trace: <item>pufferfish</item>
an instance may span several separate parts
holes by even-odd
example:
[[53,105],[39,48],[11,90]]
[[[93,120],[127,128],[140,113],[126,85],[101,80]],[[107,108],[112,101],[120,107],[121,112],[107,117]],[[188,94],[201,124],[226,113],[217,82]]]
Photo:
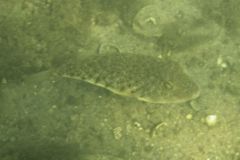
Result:
[[180,103],[188,101],[198,97],[200,93],[198,85],[186,74],[178,63],[167,58],[158,58],[141,54],[119,53],[109,53],[107,54],[96,54],[72,56],[59,61],[55,71],[59,75],[66,78],[84,81],[93,85],[104,88],[118,95],[124,96],[135,97],[136,99],[150,103],[159,103],[163,104],[168,103]]

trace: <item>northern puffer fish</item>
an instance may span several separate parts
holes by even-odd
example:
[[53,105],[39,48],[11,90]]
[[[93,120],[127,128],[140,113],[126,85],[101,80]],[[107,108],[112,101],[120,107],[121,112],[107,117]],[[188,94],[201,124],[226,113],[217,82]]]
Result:
[[124,96],[134,97],[139,100],[151,103],[178,103],[185,102],[198,97],[200,93],[199,88],[183,70],[178,63],[168,59],[162,59],[140,54],[109,53],[107,54],[103,54],[81,55],[67,58],[61,61],[56,70],[58,75],[71,79],[81,80],[106,89],[116,94]]

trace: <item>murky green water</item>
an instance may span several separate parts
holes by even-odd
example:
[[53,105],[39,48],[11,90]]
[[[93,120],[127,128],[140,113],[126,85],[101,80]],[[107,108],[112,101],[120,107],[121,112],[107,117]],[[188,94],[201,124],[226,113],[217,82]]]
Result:
[[95,0],[91,1],[85,0],[60,1],[54,0],[11,0],[0,2],[0,134],[0,154],[1,160],[99,160],[204,160],[238,160],[240,156],[240,102],[239,81],[240,77],[239,16],[240,2],[231,0],[227,1],[193,1],[139,0],[127,1]]

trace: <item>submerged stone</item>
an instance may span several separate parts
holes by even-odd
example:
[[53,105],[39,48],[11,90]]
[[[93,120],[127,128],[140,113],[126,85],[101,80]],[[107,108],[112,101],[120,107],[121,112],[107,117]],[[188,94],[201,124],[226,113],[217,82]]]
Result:
[[160,37],[162,36],[164,32],[164,28],[168,25],[173,23],[176,21],[174,16],[173,13],[160,6],[162,5],[148,5],[144,7],[143,7],[136,15],[133,21],[132,27],[135,32],[148,37]]
[[136,54],[110,53],[109,54],[91,55],[87,55],[65,59],[57,69],[57,73],[62,76],[71,79],[82,80],[97,86],[102,87],[118,95],[134,97],[139,100],[151,103],[178,103],[187,101],[195,98],[199,96],[199,88],[190,78],[177,63],[168,59],[161,59],[145,55]]

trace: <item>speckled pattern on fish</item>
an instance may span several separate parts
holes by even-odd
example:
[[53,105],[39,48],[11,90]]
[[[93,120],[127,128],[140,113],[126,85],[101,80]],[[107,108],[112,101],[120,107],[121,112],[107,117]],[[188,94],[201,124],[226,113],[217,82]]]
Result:
[[72,79],[82,80],[109,90],[119,95],[134,97],[140,100],[151,103],[178,103],[187,101],[195,98],[199,96],[199,88],[183,70],[178,63],[168,59],[162,59],[155,57],[145,55],[137,54],[111,53],[113,54],[80,55],[73,58],[69,58],[62,61],[60,66],[55,70],[58,74],[64,77]]

